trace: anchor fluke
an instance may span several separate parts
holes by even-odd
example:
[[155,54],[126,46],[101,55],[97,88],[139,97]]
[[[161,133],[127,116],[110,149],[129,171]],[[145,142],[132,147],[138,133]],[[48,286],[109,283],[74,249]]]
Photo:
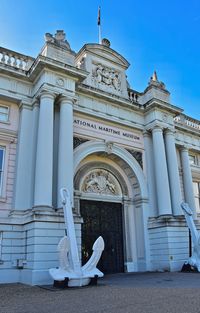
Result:
[[104,241],[102,237],[101,236],[97,238],[97,239],[93,245],[93,251],[92,255],[88,261],[82,268],[84,275],[90,275],[91,277],[95,277],[93,276],[98,275],[98,277],[103,277],[104,274],[96,268],[97,265],[100,259],[102,253],[104,249]]
[[104,241],[102,237],[103,236],[99,236],[95,242],[94,242],[92,250],[95,251],[93,250],[98,250],[103,251],[105,247]]

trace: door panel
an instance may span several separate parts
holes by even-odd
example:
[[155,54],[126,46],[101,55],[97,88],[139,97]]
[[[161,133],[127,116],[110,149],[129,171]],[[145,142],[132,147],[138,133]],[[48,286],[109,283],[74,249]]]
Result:
[[122,204],[117,203],[81,200],[81,214],[83,218],[84,222],[82,226],[82,260],[84,265],[90,256],[92,252],[92,247],[94,242],[100,235],[103,237],[105,244],[105,249],[99,262],[98,267],[103,273],[115,273],[124,271],[123,243],[122,216]]

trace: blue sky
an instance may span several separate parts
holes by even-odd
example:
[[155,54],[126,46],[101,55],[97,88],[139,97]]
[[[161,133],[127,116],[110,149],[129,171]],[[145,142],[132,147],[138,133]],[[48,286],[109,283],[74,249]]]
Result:
[[171,93],[171,100],[173,104],[184,108],[185,113],[200,120],[200,0],[170,0],[166,1],[154,0],[150,1],[144,0],[126,0],[122,1],[112,0],[96,0],[84,1],[60,0],[54,1],[0,0],[0,45],[31,56],[37,56],[44,42],[44,36],[46,32],[54,33],[58,29],[64,29],[68,40],[73,50],[78,51],[85,43],[98,42],[97,15],[98,5],[101,6],[102,37],[108,38],[111,42],[111,47],[125,57],[131,65],[127,72],[129,82],[132,88],[140,91],[144,90],[154,70],[156,70],[159,79],[165,83],[167,88]]

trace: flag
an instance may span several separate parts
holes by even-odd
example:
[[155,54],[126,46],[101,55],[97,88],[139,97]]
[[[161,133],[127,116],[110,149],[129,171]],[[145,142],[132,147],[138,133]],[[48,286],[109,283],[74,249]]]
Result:
[[100,7],[99,5],[98,12],[98,14],[97,23],[99,27],[101,23],[100,24],[101,20],[100,13]]

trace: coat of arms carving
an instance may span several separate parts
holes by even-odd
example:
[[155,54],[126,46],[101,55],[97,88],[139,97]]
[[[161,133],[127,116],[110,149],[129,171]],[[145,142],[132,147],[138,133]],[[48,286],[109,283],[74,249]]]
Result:
[[84,179],[82,184],[81,191],[88,193],[106,194],[109,195],[120,195],[121,193],[121,189],[119,184],[117,180],[109,171],[102,169],[94,170],[92,170]]
[[106,67],[100,64],[97,64],[93,70],[92,75],[92,77],[94,81],[96,84],[100,84],[114,89],[115,90],[120,91],[121,89],[121,80],[120,73],[114,69]]

